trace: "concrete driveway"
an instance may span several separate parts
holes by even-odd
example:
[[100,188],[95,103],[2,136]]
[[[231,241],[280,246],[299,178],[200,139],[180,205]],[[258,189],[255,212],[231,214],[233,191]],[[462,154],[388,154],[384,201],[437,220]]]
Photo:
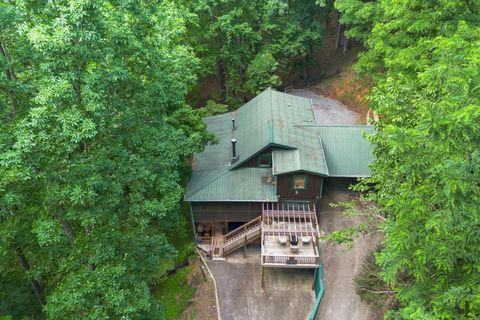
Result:
[[[353,247],[347,252],[343,246],[334,246],[323,240],[320,245],[322,261],[324,269],[324,284],[325,290],[316,319],[329,320],[378,320],[383,319],[383,314],[380,308],[363,303],[355,292],[353,286],[353,278],[360,270],[365,255],[376,247],[381,239],[379,235],[368,235],[356,239]],[[328,203],[350,200],[352,196],[346,189],[349,183],[349,179],[325,179],[324,189],[325,191],[322,201],[320,219],[320,231],[322,235],[357,224],[355,219],[346,217],[341,214],[341,208],[331,208]]]
[[314,303],[314,293],[312,289],[313,279],[313,270],[299,269],[265,268],[265,290],[261,289],[260,243],[256,243],[247,249],[247,257],[245,258],[242,249],[226,257],[227,261],[208,261],[209,266],[217,282],[221,315],[223,320],[303,320],[308,318]]

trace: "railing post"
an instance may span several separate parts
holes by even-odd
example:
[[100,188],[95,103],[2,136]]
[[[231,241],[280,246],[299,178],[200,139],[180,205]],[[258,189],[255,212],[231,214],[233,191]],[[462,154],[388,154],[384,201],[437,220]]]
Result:
[[247,229],[245,224],[244,226],[244,255],[245,259],[247,255],[246,253],[247,237]]

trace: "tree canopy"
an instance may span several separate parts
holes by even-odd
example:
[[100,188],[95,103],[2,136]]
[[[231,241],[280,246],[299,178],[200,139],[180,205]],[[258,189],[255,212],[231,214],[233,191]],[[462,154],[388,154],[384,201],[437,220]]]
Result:
[[321,6],[310,0],[281,1],[271,0],[264,0],[260,1],[250,0],[240,2],[236,1],[213,1],[185,1],[185,5],[193,15],[188,24],[191,34],[190,41],[201,61],[200,67],[203,75],[215,75],[219,80],[222,93],[221,100],[237,106],[243,102],[243,97],[250,97],[270,86],[277,86],[281,84],[281,79],[287,75],[295,63],[295,59],[300,59],[308,71],[308,63],[312,59],[313,49],[320,46],[323,29],[322,23],[325,19],[328,9],[325,5]]
[[[356,66],[358,72],[376,80],[370,99],[371,108],[379,115],[376,134],[369,138],[375,145],[374,175],[361,186],[385,221],[380,225],[386,239],[370,264],[395,293],[395,307],[385,315],[390,319],[480,319],[480,125],[480,3],[469,0],[316,0],[247,0],[243,1],[215,0],[85,0],[27,1],[4,0],[0,4],[0,224],[0,318],[65,319],[164,319],[164,307],[151,295],[151,285],[163,281],[178,252],[165,237],[179,225],[180,206],[189,158],[212,139],[200,117],[228,111],[269,86],[280,86],[291,75],[306,81],[331,10],[337,10],[348,37],[361,42],[365,48]],[[191,110],[189,97],[203,78],[214,77],[219,84],[219,93],[200,110]],[[364,223],[362,232],[371,230]],[[376,276],[375,283],[383,285]]]
[[[1,78],[0,113],[3,124],[0,131],[0,268],[2,277],[20,277],[31,282],[48,319],[162,318],[162,309],[150,294],[150,284],[162,278],[175,255],[175,249],[167,242],[165,234],[176,225],[183,191],[181,181],[183,162],[195,151],[200,150],[208,137],[202,122],[185,103],[185,97],[196,80],[194,69],[198,62],[189,46],[185,46],[185,13],[168,1],[100,1],[10,2],[1,3],[1,44],[0,67],[6,76]],[[19,259],[24,270],[13,267]],[[19,313],[12,308],[7,312]]]
[[387,220],[383,225],[385,236],[384,247],[376,258],[382,269],[382,278],[396,290],[401,307],[387,315],[396,319],[476,319],[480,317],[480,254],[479,212],[480,202],[480,132],[479,67],[479,4],[471,1],[365,1],[337,0],[335,5],[342,12],[342,21],[352,26],[348,34],[363,41],[368,50],[361,56],[357,67],[360,72],[375,74],[377,81],[371,99],[372,108],[379,114],[378,133],[371,138],[375,145],[376,160],[372,167],[373,177],[367,182],[376,185],[370,197],[383,207]]

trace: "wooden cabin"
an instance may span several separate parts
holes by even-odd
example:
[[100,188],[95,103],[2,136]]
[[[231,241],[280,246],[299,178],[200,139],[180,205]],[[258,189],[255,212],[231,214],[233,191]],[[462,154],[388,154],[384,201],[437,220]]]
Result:
[[262,265],[288,267],[318,267],[318,254],[316,243],[318,232],[318,211],[324,177],[366,177],[370,175],[368,164],[372,159],[371,146],[364,137],[364,133],[374,133],[373,127],[362,125],[323,125],[316,122],[313,105],[310,99],[279,92],[269,88],[234,112],[205,118],[208,128],[217,138],[217,143],[208,145],[202,153],[195,154],[192,166],[193,172],[187,188],[184,200],[190,203],[194,232],[198,241],[207,244],[214,258],[221,259],[227,254],[250,242],[260,239],[262,244]]

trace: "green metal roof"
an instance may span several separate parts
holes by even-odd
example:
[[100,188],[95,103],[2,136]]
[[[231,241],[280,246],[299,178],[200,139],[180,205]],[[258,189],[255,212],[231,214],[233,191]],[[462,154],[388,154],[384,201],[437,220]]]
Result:
[[217,137],[219,143],[207,145],[203,152],[195,154],[192,163],[192,169],[193,173],[188,183],[185,198],[186,199],[192,194],[200,189],[205,185],[229,169],[231,158],[231,119],[229,113],[210,117],[204,119],[209,131]]
[[[193,173],[187,186],[185,201],[276,201],[275,185],[262,183],[263,177],[301,171],[324,176],[353,177],[370,176],[368,164],[372,159],[370,144],[362,136],[363,132],[375,132],[372,126],[329,126],[316,124],[310,99],[300,97],[267,89],[236,111],[234,115],[236,127],[233,131],[231,119],[233,114],[226,114],[205,118],[209,131],[218,137],[218,144],[207,146],[203,152],[195,155],[192,165]],[[249,168],[241,165],[270,146],[274,146],[272,153],[272,168]],[[240,159],[231,165],[231,138],[237,139],[237,153]]]
[[372,151],[373,147],[366,139],[364,135],[374,134],[375,130],[373,126],[359,125],[345,126],[347,125],[317,125],[315,127],[323,144],[324,153],[327,161],[329,172],[329,176],[336,177],[367,177],[371,176],[369,165],[374,159]]
[[212,181],[206,184],[199,190],[185,196],[185,201],[240,201],[263,202],[277,202],[275,184],[264,182],[265,178],[271,176],[271,168],[240,168],[237,170],[226,171]]
[[273,166],[273,174],[275,175],[284,174],[297,171],[303,171],[325,176],[329,173],[326,160],[324,154],[321,141],[315,129],[296,126],[291,126],[290,131],[291,136],[290,145],[295,147],[297,149],[291,150],[285,150],[277,149],[272,152]]
[[274,145],[281,148],[297,148],[299,139],[303,136],[308,136],[309,141],[317,138],[312,134],[309,134],[304,130],[292,126],[292,124],[307,123],[315,124],[315,121],[310,100],[305,98],[292,95],[276,91],[269,88],[264,91],[239,109],[236,111],[235,117],[236,129],[232,132],[237,141],[237,147],[239,159],[232,167],[233,168],[240,166],[261,151],[271,145]]
[[218,116],[209,117],[204,120],[208,127],[209,131],[213,133],[218,139],[218,143],[209,145],[205,148],[204,152],[195,154],[192,164],[192,176],[187,185],[187,189],[184,197],[185,201],[259,201],[263,202],[276,201],[276,190],[275,185],[262,184],[262,177],[268,176],[272,176],[271,168],[240,168],[229,171],[232,167],[231,162],[231,145],[232,131],[231,114],[216,115]]

